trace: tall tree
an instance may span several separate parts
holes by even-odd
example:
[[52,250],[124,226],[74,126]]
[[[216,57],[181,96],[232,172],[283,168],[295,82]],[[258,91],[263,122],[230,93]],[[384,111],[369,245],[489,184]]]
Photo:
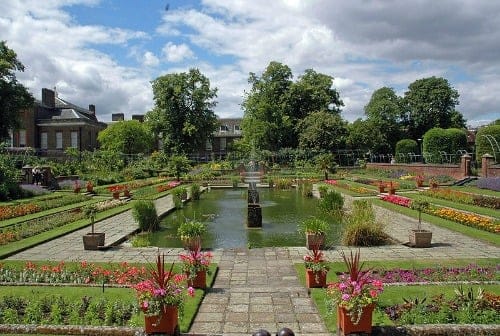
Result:
[[146,126],[146,125],[136,120],[129,120],[127,121],[120,121],[110,125],[104,130],[99,133],[98,140],[102,149],[128,154],[148,153],[151,149],[153,140],[152,133]]
[[373,93],[369,102],[364,108],[367,119],[373,127],[378,128],[383,139],[383,144],[386,144],[390,148],[387,148],[389,154],[390,153],[394,152],[395,146],[402,136],[401,114],[401,98],[397,96],[393,89],[388,87],[382,87]]
[[18,83],[15,75],[15,71],[24,71],[24,65],[17,59],[17,55],[13,50],[8,48],[5,41],[0,41],[0,142],[9,138],[9,130],[16,129],[20,127],[19,111],[24,108],[28,108],[32,106],[34,102],[34,98],[22,84]]
[[348,148],[355,149],[360,149],[367,152],[376,153],[389,153],[389,146],[386,142],[382,130],[372,122],[368,120],[357,119],[352,123],[348,125],[348,135],[346,140]]
[[166,154],[181,153],[191,153],[205,147],[206,142],[217,128],[217,118],[212,109],[216,106],[216,88],[211,89],[209,79],[202,74],[198,69],[190,69],[189,72],[167,74],[155,79],[152,83],[155,105],[153,111],[148,112],[147,119],[153,129],[162,135],[164,150]]
[[408,134],[408,138],[416,139],[421,138],[425,132],[436,127],[447,129],[453,126],[465,127],[465,121],[462,116],[463,125],[454,125],[457,121],[460,123],[455,106],[459,104],[459,95],[458,91],[451,87],[446,79],[434,77],[419,79],[409,85],[409,89],[405,94],[403,101],[403,118]]
[[297,128],[299,131],[299,147],[303,149],[307,149],[319,151],[332,151],[344,146],[347,133],[347,123],[341,118],[339,113],[334,115],[329,112],[323,111],[318,111],[310,114],[303,119],[298,123]]
[[316,72],[312,69],[308,69],[296,82],[292,81],[293,76],[289,67],[278,62],[271,62],[260,77],[250,73],[249,83],[253,86],[246,96],[242,106],[245,111],[244,119],[242,124],[245,140],[257,148],[275,151],[284,147],[297,148],[299,141],[299,131],[296,127],[298,123],[313,112],[327,112],[331,114],[338,114],[343,103],[340,99],[338,92],[332,88],[333,77]]

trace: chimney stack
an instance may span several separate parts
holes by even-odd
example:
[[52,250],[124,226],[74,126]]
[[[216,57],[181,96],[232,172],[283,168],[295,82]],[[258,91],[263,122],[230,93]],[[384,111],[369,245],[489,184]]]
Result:
[[88,108],[91,114],[95,115],[95,105],[91,104],[89,104],[89,108]]
[[112,121],[124,121],[124,113],[115,113],[113,114],[112,115]]
[[55,108],[55,92],[52,90],[46,88],[42,88],[42,104],[50,108]]

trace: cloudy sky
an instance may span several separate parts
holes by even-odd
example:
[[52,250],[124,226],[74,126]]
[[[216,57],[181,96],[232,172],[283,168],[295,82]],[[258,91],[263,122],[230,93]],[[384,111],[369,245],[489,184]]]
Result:
[[272,60],[289,66],[296,78],[309,68],[335,77],[335,84],[345,104],[342,115],[349,122],[363,116],[363,110],[374,90],[384,86],[393,87],[401,97],[410,83],[421,78],[435,76],[446,78],[460,94],[459,110],[473,127],[500,117],[500,1],[482,0],[347,1],[341,0],[204,0],[198,1],[162,0],[0,0],[0,39],[16,52],[26,69],[16,77],[40,100],[42,87],[56,88],[61,98],[85,107],[95,103],[98,119],[110,122],[112,113],[125,113],[127,120],[134,114],[143,114],[153,107],[151,80],[168,73],[185,71],[196,66],[218,90],[216,113],[222,117],[239,117],[243,115],[240,105],[244,92],[249,89],[247,82],[249,72],[261,73]]

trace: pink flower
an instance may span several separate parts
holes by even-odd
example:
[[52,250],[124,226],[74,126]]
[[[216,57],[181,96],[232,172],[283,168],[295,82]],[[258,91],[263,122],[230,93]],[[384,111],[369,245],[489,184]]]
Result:
[[195,292],[194,288],[190,286],[188,289],[188,292],[189,296],[193,297]]
[[377,291],[372,289],[373,290],[368,291],[370,292],[370,296],[373,298],[377,297],[378,294]]
[[342,300],[347,301],[350,299],[350,295],[348,294],[342,294]]

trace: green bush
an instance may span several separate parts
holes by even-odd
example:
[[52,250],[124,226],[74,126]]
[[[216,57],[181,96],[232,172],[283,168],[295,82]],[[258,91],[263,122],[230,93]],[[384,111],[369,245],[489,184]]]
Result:
[[[402,139],[396,143],[395,154],[396,152],[396,159],[400,162],[406,162],[409,160],[402,160],[402,158],[406,158],[409,152],[410,153],[415,153],[413,154],[419,153],[419,150],[418,145],[416,141],[412,139]],[[400,154],[402,155],[397,155]]]
[[322,198],[327,194],[330,189],[328,186],[324,185],[320,185],[318,186],[318,190],[320,197],[321,198]]
[[[476,135],[475,141],[476,147],[476,161],[481,162],[483,154],[488,154],[493,155],[495,150],[494,148],[495,144],[490,142],[487,138],[492,138],[496,140],[496,143],[500,144],[500,125],[488,125],[490,126],[481,127],[478,131]],[[496,157],[497,162],[500,161],[499,153]]]
[[140,231],[155,231],[159,229],[159,220],[155,206],[153,201],[144,200],[140,200],[135,202],[132,207],[132,213],[133,217],[139,225]]
[[344,199],[340,193],[334,190],[331,190],[327,192],[327,193],[320,201],[318,207],[319,205],[320,211],[321,210],[326,213],[336,213],[342,211],[344,203]]
[[201,192],[201,188],[199,184],[195,183],[193,183],[192,185],[191,183],[190,190],[191,198],[194,200],[199,200],[200,198]]
[[314,217],[305,220],[299,224],[298,232],[303,233],[303,234],[308,233],[313,233],[318,234],[325,233],[327,232],[329,228],[329,223],[324,220]]
[[372,203],[366,200],[357,200],[353,202],[352,212],[346,219],[346,225],[343,232],[342,239],[342,243],[349,246],[377,246],[386,244],[388,242],[389,238],[383,229],[384,229],[383,225],[375,220],[375,215],[373,210]]
[[449,129],[433,128],[425,133],[423,139],[423,149],[424,153],[428,153],[429,155],[426,159],[427,163],[442,163],[443,158],[439,152],[444,152],[448,154],[456,154],[458,150],[467,150],[467,137],[465,131],[458,129]]

